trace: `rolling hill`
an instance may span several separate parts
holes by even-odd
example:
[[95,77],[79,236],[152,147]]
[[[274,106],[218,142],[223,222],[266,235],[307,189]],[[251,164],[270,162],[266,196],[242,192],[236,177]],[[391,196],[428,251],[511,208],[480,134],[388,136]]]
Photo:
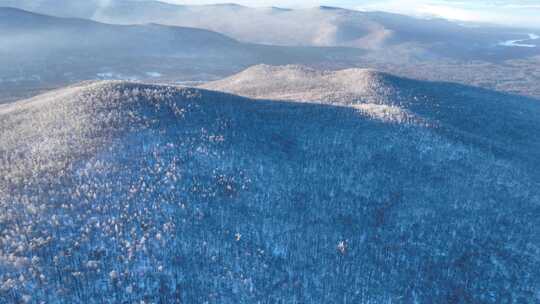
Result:
[[[35,302],[73,303],[132,302],[234,303],[279,302],[359,303],[408,302],[461,303],[494,303],[512,299],[530,304],[540,300],[540,247],[539,230],[540,182],[538,157],[540,106],[536,101],[461,86],[446,99],[431,99],[440,89],[455,90],[455,85],[420,83],[371,71],[336,72],[369,81],[371,85],[358,84],[359,92],[363,87],[386,88],[403,99],[356,100],[343,106],[251,99],[202,89],[123,82],[87,82],[0,107],[0,303]],[[295,68],[299,83],[306,74],[337,77],[327,73]],[[281,68],[257,67],[248,73],[270,70],[268,86]],[[409,99],[409,83],[430,98]]]
[[426,124],[436,127],[437,131],[483,143],[490,149],[516,156],[520,154],[527,155],[530,161],[540,165],[540,142],[538,138],[540,127],[536,125],[538,104],[537,100],[452,83],[419,81],[367,69],[349,69],[338,71],[323,71],[297,65],[279,66],[258,65],[230,77],[202,85],[203,88],[227,92],[252,98],[310,102],[339,105],[352,106],[388,119],[409,120],[413,118]]

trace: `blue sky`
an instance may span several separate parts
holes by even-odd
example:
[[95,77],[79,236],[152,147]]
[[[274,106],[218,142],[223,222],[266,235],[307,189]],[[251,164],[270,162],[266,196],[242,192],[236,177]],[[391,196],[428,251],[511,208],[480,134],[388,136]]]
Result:
[[426,17],[441,17],[454,20],[480,22],[486,22],[517,26],[535,27],[540,28],[540,0],[235,0],[222,1],[210,0],[164,0],[168,2],[187,4],[201,4],[231,2],[249,6],[276,6],[297,8],[302,7],[311,7],[321,5],[330,5],[362,10],[381,10]]

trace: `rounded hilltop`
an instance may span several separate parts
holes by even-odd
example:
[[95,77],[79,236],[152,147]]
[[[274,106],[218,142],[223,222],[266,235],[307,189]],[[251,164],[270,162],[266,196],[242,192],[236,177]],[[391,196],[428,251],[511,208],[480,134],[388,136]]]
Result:
[[269,65],[256,65],[230,77],[203,85],[202,87],[241,95],[253,98],[327,103],[334,104],[353,104],[368,101],[374,103],[391,102],[390,97],[396,95],[394,83],[395,77],[375,70],[355,68],[338,71],[323,71],[300,65],[273,66]]

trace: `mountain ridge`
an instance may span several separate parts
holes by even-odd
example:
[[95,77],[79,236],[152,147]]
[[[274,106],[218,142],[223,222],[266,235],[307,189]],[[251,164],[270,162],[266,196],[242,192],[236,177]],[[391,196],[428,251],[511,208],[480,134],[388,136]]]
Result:
[[251,98],[319,103],[357,107],[364,111],[373,111],[376,116],[382,111],[383,118],[392,119],[408,119],[412,117],[414,121],[439,127],[440,132],[451,134],[459,134],[465,139],[472,140],[483,139],[487,148],[495,148],[508,154],[521,155],[520,149],[527,151],[524,155],[537,155],[528,160],[538,164],[534,157],[540,157],[540,142],[531,139],[540,133],[540,128],[533,122],[540,119],[540,108],[537,100],[451,83],[422,81],[399,77],[369,69],[350,69],[334,71],[317,70],[296,65],[282,66],[259,65],[227,78],[201,85],[202,88],[222,91]]

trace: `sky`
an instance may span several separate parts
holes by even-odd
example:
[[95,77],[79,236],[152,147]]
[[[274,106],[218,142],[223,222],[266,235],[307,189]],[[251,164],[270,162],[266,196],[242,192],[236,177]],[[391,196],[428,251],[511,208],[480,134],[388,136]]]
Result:
[[540,0],[229,0],[225,1],[207,0],[164,0],[171,3],[188,4],[205,4],[231,2],[253,7],[262,6],[276,6],[293,8],[312,7],[322,5],[335,6],[361,10],[379,10],[423,17],[440,17],[453,20],[472,22],[484,22],[515,26],[540,28]]

